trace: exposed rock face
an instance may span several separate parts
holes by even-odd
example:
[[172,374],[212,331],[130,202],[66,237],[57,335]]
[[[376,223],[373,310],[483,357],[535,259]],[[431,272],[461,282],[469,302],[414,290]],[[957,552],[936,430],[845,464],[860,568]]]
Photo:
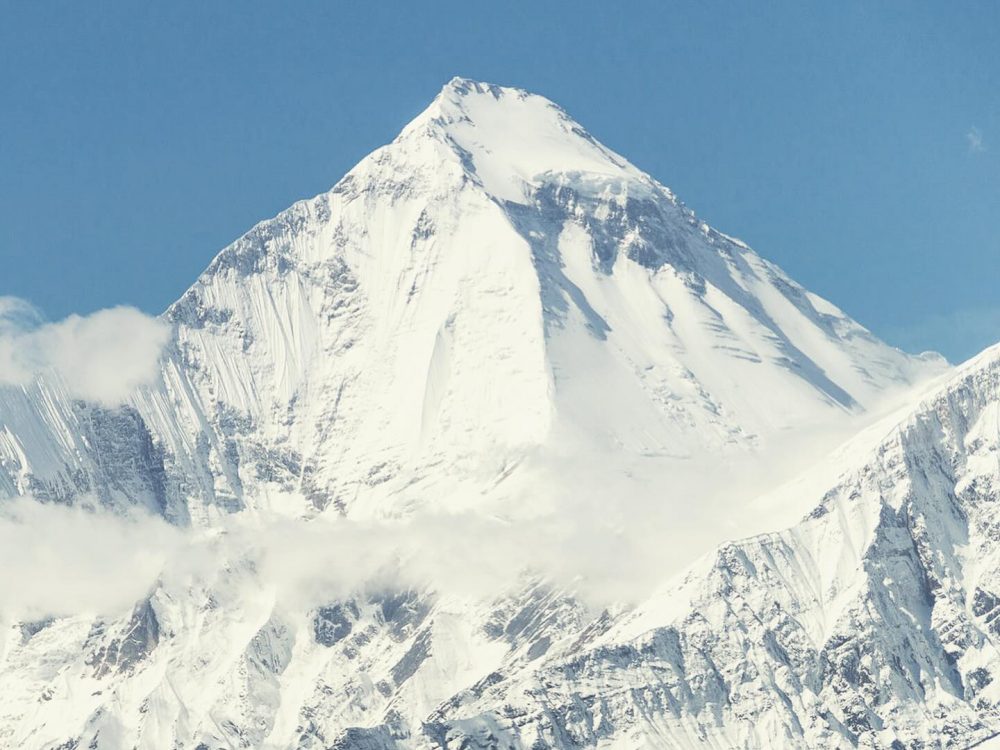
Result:
[[100,678],[112,672],[131,674],[141,662],[149,656],[159,643],[160,637],[159,624],[151,603],[148,599],[137,605],[121,632],[109,632],[102,623],[96,623],[88,641],[96,644],[93,652],[86,660],[86,665],[94,667],[94,676]]
[[345,604],[337,604],[319,608],[314,618],[314,634],[316,642],[329,647],[344,639],[351,633],[354,623],[360,616],[357,607],[352,602]]
[[[458,79],[392,143],[368,156],[330,191],[262,223],[223,252],[165,316],[174,332],[157,381],[116,410],[69,400],[57,381],[0,391],[0,494],[155,513],[182,527],[210,531],[231,518],[399,519],[432,509],[496,512],[529,483],[525,458],[566,435],[645,462],[756,456],[819,425],[849,426],[887,390],[910,387],[945,370],[940,362],[897,352],[744,245],[703,224],[664,187],[600,144],[547,99]],[[528,576],[510,590],[479,595],[376,584],[342,597],[305,602],[262,588],[246,560],[222,560],[210,579],[166,577],[148,598],[117,619],[77,616],[10,625],[0,663],[0,747],[540,748],[611,747],[966,747],[999,731],[1000,530],[994,510],[1000,490],[1000,354],[993,350],[950,376],[879,434],[835,455],[802,503],[816,509],[789,530],[726,544],[639,604],[595,611],[551,582]]]

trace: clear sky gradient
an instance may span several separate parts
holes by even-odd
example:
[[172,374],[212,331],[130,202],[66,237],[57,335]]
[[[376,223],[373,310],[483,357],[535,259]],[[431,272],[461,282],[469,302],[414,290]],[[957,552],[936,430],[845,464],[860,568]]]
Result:
[[0,293],[28,298],[53,318],[124,302],[158,313],[193,281],[217,251],[258,221],[329,187],[367,152],[390,140],[455,74],[528,89],[557,101],[598,138],[676,191],[697,213],[722,231],[736,235],[891,342],[912,351],[933,348],[958,361],[1000,338],[1000,3],[483,2],[418,3],[54,2],[0,3]]

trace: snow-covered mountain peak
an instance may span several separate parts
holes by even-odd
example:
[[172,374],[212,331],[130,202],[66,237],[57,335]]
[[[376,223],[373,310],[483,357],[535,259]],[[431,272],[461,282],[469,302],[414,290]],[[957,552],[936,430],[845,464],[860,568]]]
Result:
[[650,186],[651,180],[622,157],[600,144],[558,106],[544,97],[518,89],[454,77],[442,90],[432,104],[403,131],[399,140],[404,141],[430,133],[443,138],[456,149],[466,165],[491,195],[499,200],[523,203],[529,201],[532,190],[558,174],[564,179],[574,175],[588,177],[583,182],[623,181]]
[[[807,291],[744,245],[702,223],[660,184],[599,143],[550,100],[523,91],[456,79],[395,140],[366,157],[328,192],[301,202],[254,228],[219,254],[200,278],[165,314],[175,331],[158,387],[139,393],[133,405],[168,467],[177,519],[264,505],[297,515],[326,509],[394,515],[430,496],[443,497],[442,479],[455,480],[470,503],[480,488],[545,446],[582,444],[644,460],[685,460],[712,451],[755,452],[794,428],[847,420],[875,404],[887,389],[905,388],[941,367],[890,348],[830,303]],[[57,446],[12,454],[9,486],[63,494],[68,472],[82,472],[78,455],[43,465],[29,456],[63,450]],[[53,411],[19,402],[17,431],[45,437]],[[74,407],[66,404],[58,432],[74,432]]]

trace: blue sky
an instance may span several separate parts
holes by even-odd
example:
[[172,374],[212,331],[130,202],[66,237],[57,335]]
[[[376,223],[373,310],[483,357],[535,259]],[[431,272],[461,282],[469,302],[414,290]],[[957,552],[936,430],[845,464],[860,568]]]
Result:
[[484,3],[464,1],[427,3],[71,2],[4,3],[0,36],[0,293],[28,298],[53,318],[125,302],[157,313],[185,290],[216,252],[256,222],[327,188],[369,151],[392,138],[454,74],[528,88],[559,102],[594,135],[675,190],[690,207],[720,230],[741,237],[809,288],[829,298],[890,342],[911,350],[934,348],[957,361],[1000,339],[1000,3],[752,3],[580,2]]

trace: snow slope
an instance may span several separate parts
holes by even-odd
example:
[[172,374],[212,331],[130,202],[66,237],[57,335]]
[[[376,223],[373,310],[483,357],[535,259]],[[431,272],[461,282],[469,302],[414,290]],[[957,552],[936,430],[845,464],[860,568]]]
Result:
[[[190,577],[165,575],[149,598],[119,616],[74,615],[36,623],[10,623],[0,654],[0,746],[203,747],[520,747],[823,746],[925,740],[947,730],[956,745],[991,732],[972,672],[992,664],[987,635],[965,603],[971,579],[959,553],[962,480],[978,475],[973,504],[986,502],[996,442],[981,414],[995,413],[995,356],[961,371],[926,403],[947,402],[947,414],[907,407],[915,427],[894,428],[870,457],[871,433],[802,487],[849,473],[796,502],[822,509],[792,530],[725,546],[674,584],[665,568],[644,572],[667,587],[648,598],[596,608],[559,583],[529,576],[499,591],[462,591],[426,585],[365,585],[345,596],[294,600],[261,582],[253,562],[224,541],[234,520],[251,528],[285,518],[317,528],[463,512],[516,525],[563,493],[571,518],[626,509],[631,486],[584,505],[572,480],[540,482],[540,469],[569,454],[596,492],[638,465],[652,477],[699,476],[707,463],[772,465],[776,453],[790,465],[860,427],[888,398],[947,373],[943,360],[896,351],[738,241],[709,228],[660,184],[602,145],[549,100],[522,91],[456,79],[394,141],[365,158],[330,191],[263,222],[219,254],[193,286],[163,315],[174,331],[157,380],[116,411],[73,401],[51,377],[24,389],[0,389],[0,493],[63,503],[95,502],[119,513],[138,505],[207,540],[219,564]],[[971,634],[956,667],[933,618],[936,584],[948,591],[938,611]],[[876,670],[898,685],[889,696],[874,688]],[[464,550],[460,531],[433,544]],[[749,484],[733,493],[741,504],[752,500]],[[516,576],[526,557],[504,563]]]
[[605,619],[548,653],[545,663],[485,681],[440,707],[427,723],[457,748],[467,736],[475,747],[492,746],[482,738],[496,736],[501,747],[859,747],[878,748],[969,747],[1000,734],[996,675],[1000,669],[1000,631],[997,624],[1000,541],[996,511],[1000,473],[1000,345],[969,362],[890,429],[873,449],[863,436],[863,457],[839,466],[840,478],[817,497],[814,511],[790,529],[726,544],[637,608]]

